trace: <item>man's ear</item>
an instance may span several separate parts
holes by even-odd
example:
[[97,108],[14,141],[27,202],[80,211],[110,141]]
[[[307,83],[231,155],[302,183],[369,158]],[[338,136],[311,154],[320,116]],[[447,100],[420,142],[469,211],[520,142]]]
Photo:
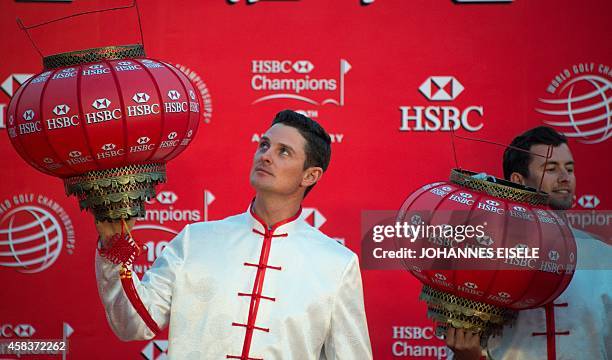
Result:
[[304,175],[301,184],[302,186],[307,187],[313,185],[320,180],[323,174],[323,169],[320,167],[310,167],[304,171]]
[[511,182],[523,185],[526,185],[525,179],[523,175],[517,172],[513,172],[510,176],[510,180]]

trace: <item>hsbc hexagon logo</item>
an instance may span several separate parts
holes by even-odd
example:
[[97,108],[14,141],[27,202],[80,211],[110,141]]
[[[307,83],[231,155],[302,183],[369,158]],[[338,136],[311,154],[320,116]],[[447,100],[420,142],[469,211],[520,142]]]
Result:
[[19,337],[31,337],[35,332],[35,330],[32,326],[28,324],[20,324],[13,328],[15,334]]
[[506,299],[510,298],[511,295],[510,294],[506,292],[501,291],[497,293],[500,298]]
[[451,101],[458,97],[464,89],[463,85],[455,78],[451,76],[431,76],[423,82],[419,88],[419,90],[428,100],[435,101]]
[[137,93],[135,93],[135,94],[132,98],[133,101],[137,103],[146,103],[149,101],[150,97],[147,93],[141,92]]
[[321,212],[314,208],[303,208],[301,215],[302,218],[316,229],[318,229],[328,220],[323,215]]
[[180,93],[176,90],[169,90],[167,96],[172,100],[178,100],[180,97]]
[[73,158],[77,158],[81,156],[82,154],[81,152],[77,150],[73,150],[68,153],[69,157]]
[[23,119],[27,121],[29,121],[33,119],[35,115],[34,111],[30,109],[24,111],[23,115]]
[[494,242],[493,238],[492,237],[487,235],[482,235],[484,236],[480,236],[476,237],[476,241],[480,244],[486,246],[491,246]]
[[95,70],[103,68],[104,66],[100,64],[93,64],[95,65],[91,65],[90,64],[89,69]]
[[448,192],[452,191],[452,188],[448,186],[444,186],[440,188],[443,189],[441,190]]
[[416,214],[411,217],[411,224],[416,225],[422,224],[423,222],[421,216],[420,216],[417,214]]
[[496,201],[492,200],[489,199],[489,200],[484,201],[489,205],[496,207],[500,206],[500,203]]
[[588,209],[592,209],[597,207],[600,203],[600,202],[599,198],[595,195],[587,195],[585,194],[578,199],[578,204],[582,207]]
[[460,192],[460,196],[467,199],[471,199],[473,196],[473,195],[468,193]]
[[162,204],[167,205],[173,204],[177,201],[178,197],[174,192],[170,191],[160,191],[156,197],[157,201]]
[[172,132],[168,134],[167,138],[170,140],[172,140],[176,138],[178,134],[176,132]]
[[524,213],[527,212],[527,209],[521,206],[513,206],[513,209],[516,211]]
[[194,91],[190,90],[189,91],[189,97],[192,98],[190,99],[195,101],[196,97]]
[[53,159],[48,157],[44,157],[46,158],[43,158],[43,162],[47,164],[51,164],[53,163]]
[[421,271],[422,273],[422,269],[419,266],[413,265],[412,268],[412,270],[420,273]]
[[443,281],[446,281],[447,279],[448,278],[444,275],[440,273],[437,273],[434,275],[436,279]]
[[91,106],[98,110],[100,110],[107,109],[111,103],[107,98],[101,98],[99,99],[95,99]]
[[514,246],[514,248],[519,249],[529,249],[529,246],[525,244],[519,243]]
[[116,64],[123,66],[128,66],[132,64],[130,61],[121,61]]
[[150,138],[145,136],[141,137],[140,136],[137,140],[137,143],[141,145],[147,144],[150,140]]
[[190,129],[187,133],[187,137],[191,137],[193,133],[193,130]]
[[22,338],[28,338],[33,336],[36,331],[34,327],[29,324],[22,324],[14,325],[8,324],[4,324],[0,326],[0,336],[7,338],[10,338],[14,336]]
[[293,63],[292,67],[295,72],[304,74],[306,73],[310,73],[314,68],[314,66],[310,61],[306,60],[298,60]]
[[475,283],[471,282],[465,282],[464,284],[467,288],[472,289],[477,289],[478,287]]
[[107,143],[102,146],[101,149],[105,151],[110,151],[115,149],[116,147],[117,146],[113,143]]
[[66,69],[62,69],[61,72],[64,73],[71,73],[77,70],[74,68],[64,68]]
[[70,108],[68,105],[64,104],[59,104],[54,107],[53,112],[55,114],[58,116],[69,114]]
[[142,349],[141,354],[146,360],[163,360],[168,359],[167,351],[168,351],[168,340],[152,340]]
[[550,250],[548,254],[548,256],[551,261],[555,261],[555,262],[559,259],[560,255],[559,255],[558,251],[554,250]]

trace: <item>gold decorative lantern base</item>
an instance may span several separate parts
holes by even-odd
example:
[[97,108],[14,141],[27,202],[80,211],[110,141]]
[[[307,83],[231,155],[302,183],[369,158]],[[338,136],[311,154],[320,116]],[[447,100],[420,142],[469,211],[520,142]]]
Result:
[[145,216],[145,209],[144,202],[155,197],[155,186],[166,181],[166,175],[165,164],[136,164],[123,167],[89,172],[85,174],[64,179],[65,190],[67,195],[74,195],[78,198],[81,210],[85,209],[93,213],[97,221],[110,221]]
[[445,335],[449,325],[459,328],[478,333],[481,335],[481,345],[486,348],[486,342],[489,336],[500,334],[504,325],[510,323],[515,320],[517,312],[512,310],[489,304],[464,298],[424,285],[421,292],[419,299],[425,301],[428,307],[427,316],[436,321],[437,325],[436,330],[436,336]]

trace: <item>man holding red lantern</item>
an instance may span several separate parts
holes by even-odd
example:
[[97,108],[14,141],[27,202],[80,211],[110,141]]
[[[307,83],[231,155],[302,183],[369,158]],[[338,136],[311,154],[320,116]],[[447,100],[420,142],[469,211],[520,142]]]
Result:
[[[526,359],[583,359],[604,360],[612,356],[612,269],[612,247],[578,230],[572,228],[577,244],[577,269],[567,289],[553,302],[541,308],[520,311],[516,323],[512,326],[505,326],[502,335],[489,338],[487,352],[495,360]],[[576,183],[573,157],[565,137],[550,128],[541,126],[531,129],[514,139],[504,153],[503,166],[505,179],[549,193],[549,206],[555,210],[569,210],[572,206]],[[453,353],[448,359],[465,360],[477,360],[484,356],[479,335],[450,327],[445,341]],[[552,157],[546,160],[546,153],[552,145]],[[520,151],[511,147],[527,150]]]
[[[134,277],[134,283],[143,304],[160,328],[170,325],[169,357],[180,359],[241,359],[246,360],[279,358],[288,359],[372,359],[364,306],[362,286],[358,260],[354,253],[309,225],[300,218],[302,200],[319,180],[329,164],[331,152],[330,137],[319,124],[300,114],[286,110],[277,114],[272,125],[263,136],[254,157],[249,180],[257,193],[247,212],[218,221],[190,224],[170,243],[141,281]],[[138,315],[122,291],[116,275],[118,267],[97,254],[96,269],[99,291],[110,324],[117,336],[126,341],[152,338],[155,334]],[[96,223],[104,246],[108,246],[108,237],[122,230],[120,224]]]

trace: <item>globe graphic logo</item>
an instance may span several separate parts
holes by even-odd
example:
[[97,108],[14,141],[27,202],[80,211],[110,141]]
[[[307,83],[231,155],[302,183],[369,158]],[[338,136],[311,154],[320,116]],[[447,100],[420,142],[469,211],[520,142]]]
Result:
[[591,144],[603,142],[612,136],[612,83],[608,79],[594,75],[584,75],[575,78],[565,84],[559,91],[559,99],[539,99],[539,101],[546,105],[547,109],[535,109],[540,113],[563,119],[561,121],[544,120],[546,124],[554,126],[567,137],[578,138],[581,142]]
[[23,273],[35,273],[43,271],[52,265],[57,259],[62,249],[63,233],[60,224],[54,215],[42,208],[28,205],[18,207],[5,214],[0,220],[0,266],[14,268]]

